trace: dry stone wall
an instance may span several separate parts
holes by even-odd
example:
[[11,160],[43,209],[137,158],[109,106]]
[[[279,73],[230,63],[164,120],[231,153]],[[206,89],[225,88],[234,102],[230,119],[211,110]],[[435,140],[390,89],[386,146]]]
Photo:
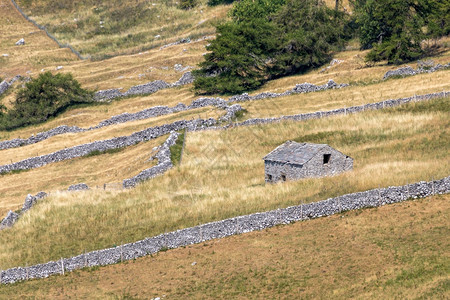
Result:
[[109,101],[116,98],[122,97],[133,96],[138,95],[151,94],[163,89],[185,85],[193,82],[194,79],[190,71],[183,74],[179,80],[172,84],[170,84],[162,80],[158,80],[150,82],[145,84],[133,86],[125,92],[123,93],[118,89],[113,89],[101,90],[95,93],[94,100],[99,101]]
[[349,86],[349,84],[338,84],[332,80],[329,80],[326,84],[322,85],[316,85],[309,83],[297,84],[293,89],[286,91],[282,93],[276,93],[266,92],[258,94],[254,96],[250,96],[246,93],[239,95],[234,96],[230,98],[228,102],[240,102],[258,100],[270,98],[274,98],[286,96],[294,94],[305,93],[317,92],[330,89],[338,89],[343,88]]
[[131,146],[140,142],[150,140],[167,134],[171,132],[186,129],[190,131],[200,130],[217,124],[217,120],[210,118],[209,119],[183,120],[178,121],[168,124],[152,127],[146,129],[132,134],[128,136],[123,136],[111,139],[93,142],[57,151],[49,154],[33,157],[14,163],[0,166],[0,173],[6,173],[15,170],[25,170],[40,167],[48,164],[71,159],[88,155],[89,154],[94,151],[98,151],[103,152],[107,150]]
[[[69,148],[45,155],[30,158],[14,163],[0,166],[0,173],[9,172],[15,170],[23,170],[35,168],[51,163],[84,156],[93,151],[104,151],[129,146],[144,141],[156,138],[174,131],[185,129],[189,131],[203,130],[213,126],[211,129],[225,129],[231,126],[247,126],[263,124],[268,124],[287,120],[294,121],[302,121],[345,114],[356,113],[368,110],[376,110],[389,107],[393,107],[412,102],[425,101],[430,99],[448,97],[448,91],[442,92],[384,101],[357,106],[332,110],[270,118],[254,118],[238,123],[230,124],[223,127],[217,127],[218,121],[212,118],[206,120],[202,119],[192,120],[182,120],[171,123],[149,128],[135,133],[129,136],[125,136],[81,145]],[[227,109],[234,112],[221,117],[220,121],[225,122],[231,121],[236,112],[242,109],[240,106],[231,105]],[[210,103],[207,101],[217,101],[217,98],[203,98],[204,103]]]
[[83,183],[77,183],[79,184],[74,184],[70,186],[69,185],[68,191],[76,191],[89,190],[89,186],[87,184]]
[[[319,91],[327,89],[341,88],[349,85],[346,84],[337,84],[331,80],[328,83],[320,86],[308,83],[298,84],[295,88],[284,93],[263,93],[253,96],[246,94],[239,95],[231,97],[228,101],[219,97],[204,97],[196,99],[189,105],[180,103],[174,107],[162,106],[156,106],[134,113],[124,113],[112,117],[101,122],[95,126],[85,129],[75,126],[70,127],[65,125],[57,127],[48,131],[39,133],[35,136],[25,139],[19,138],[0,142],[0,150],[14,148],[39,142],[56,135],[68,133],[75,133],[98,129],[103,127],[132,121],[141,120],[188,110],[209,106],[215,106],[222,109],[226,109],[235,102],[251,101],[285,96],[295,93],[306,93]],[[101,97],[110,98],[120,97],[124,95],[117,89],[98,92],[106,93]],[[226,115],[221,119],[230,117],[229,110]],[[191,72],[186,72],[180,80],[185,76]]]
[[[150,179],[162,174],[172,167],[170,147],[175,144],[179,136],[179,134],[175,132],[171,132],[170,136],[161,146],[156,156],[155,156],[158,160],[158,165],[143,171],[136,176],[129,179],[123,180],[122,186],[125,188],[135,187],[139,182]],[[32,208],[37,201],[48,196],[46,192],[40,192],[33,196],[29,194],[26,198],[20,213],[9,211],[7,215],[0,224],[0,230],[5,228],[12,227],[20,216],[27,211]],[[70,185],[67,191],[76,191],[89,190],[89,186],[84,183]]]
[[131,178],[123,180],[123,187],[128,188],[135,187],[138,183],[155,177],[162,174],[168,170],[173,167],[172,161],[171,160],[171,156],[170,147],[175,144],[179,136],[179,134],[175,132],[171,132],[169,137],[161,146],[158,152],[155,157],[158,159],[158,164],[151,168],[145,170],[141,172],[137,175]]
[[22,208],[20,212],[18,213],[14,212],[10,210],[7,215],[2,221],[0,224],[0,230],[7,228],[12,227],[21,215],[30,209],[35,205],[37,201],[42,199],[46,197],[48,195],[44,192],[40,192],[33,196],[29,194],[26,198]]
[[225,220],[209,223],[164,234],[116,247],[91,252],[68,258],[28,267],[17,267],[0,272],[0,281],[4,284],[9,284],[25,280],[37,278],[44,278],[52,275],[61,274],[86,267],[101,266],[113,264],[123,261],[135,259],[143,256],[156,253],[164,249],[172,249],[199,243],[214,239],[265,229],[278,225],[327,216],[346,211],[374,207],[440,194],[446,194],[450,192],[450,176],[442,179],[428,182],[423,181],[412,184],[384,188],[349,194],[317,202],[264,212],[231,218]]
[[408,66],[399,68],[395,70],[391,70],[385,73],[384,77],[383,75],[383,80],[385,80],[391,77],[396,77],[400,76],[402,77],[411,76],[424,73],[432,73],[441,70],[450,68],[450,63],[444,64],[445,65],[439,64],[434,65],[434,62],[428,63],[419,61],[418,64],[418,68],[416,69],[411,68],[413,67]]
[[11,0],[12,3],[23,17],[30,22],[35,26],[45,32],[49,38],[56,42],[60,48],[67,48],[73,53],[80,59],[84,60],[89,58],[90,57],[85,57],[83,56],[69,44],[63,44],[58,40],[52,34],[48,32],[45,26],[40,25],[29,17],[19,6],[14,0]]
[[13,84],[13,83],[22,78],[22,76],[18,75],[14,76],[9,82],[7,80],[3,80],[0,84],[0,96],[8,90]]
[[425,101],[437,98],[443,98],[449,96],[449,92],[443,90],[443,92],[420,95],[397,99],[393,99],[357,106],[353,106],[345,108],[341,108],[333,110],[308,113],[277,117],[269,118],[254,118],[241,122],[230,125],[228,126],[248,126],[274,123],[288,120],[293,121],[303,121],[312,119],[316,119],[338,115],[342,115],[362,112],[368,110],[377,110],[401,105],[413,102]]

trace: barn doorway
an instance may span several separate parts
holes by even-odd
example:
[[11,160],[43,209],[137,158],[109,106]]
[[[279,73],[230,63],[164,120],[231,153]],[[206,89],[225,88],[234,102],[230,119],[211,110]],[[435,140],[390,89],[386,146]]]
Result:
[[324,154],[323,159],[323,164],[328,164],[331,158],[331,154]]

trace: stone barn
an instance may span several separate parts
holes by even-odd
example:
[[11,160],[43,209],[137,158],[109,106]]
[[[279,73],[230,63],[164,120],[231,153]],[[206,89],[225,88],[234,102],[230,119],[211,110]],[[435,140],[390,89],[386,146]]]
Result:
[[353,159],[326,144],[299,143],[291,141],[287,142],[277,147],[264,158],[265,164],[265,182],[273,182],[291,180],[295,180],[303,178],[329,176],[338,174],[353,169]]

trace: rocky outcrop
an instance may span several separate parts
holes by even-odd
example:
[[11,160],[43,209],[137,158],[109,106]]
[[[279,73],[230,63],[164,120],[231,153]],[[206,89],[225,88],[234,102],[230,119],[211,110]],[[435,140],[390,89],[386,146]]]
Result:
[[22,45],[25,45],[25,42],[24,38],[22,38],[16,42],[15,45],[20,45],[18,46]]

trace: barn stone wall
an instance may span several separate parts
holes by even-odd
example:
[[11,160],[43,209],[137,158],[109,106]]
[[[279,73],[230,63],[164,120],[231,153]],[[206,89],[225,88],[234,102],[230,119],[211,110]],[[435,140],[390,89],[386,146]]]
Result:
[[[332,176],[353,169],[353,159],[345,155],[329,146],[326,146],[319,151],[313,158],[303,165],[295,164],[283,163],[267,160],[265,162],[265,178],[266,182],[271,182],[284,181],[283,177],[284,175],[286,180],[297,180],[303,178],[313,177]],[[331,158],[328,164],[323,164],[323,154],[331,154]]]
[[30,279],[46,277],[88,267],[109,265],[155,253],[167,248],[172,249],[190,245],[214,239],[265,229],[278,225],[332,215],[343,211],[382,206],[388,204],[439,194],[445,194],[450,193],[450,176],[442,179],[428,182],[422,181],[417,183],[400,186],[390,187],[349,194],[317,202],[264,212],[241,216],[183,229],[111,248],[94,251],[73,257],[27,267],[17,267],[0,272],[0,283],[9,284]]
[[[319,151],[317,155],[313,157],[310,161],[305,164],[303,168],[303,176],[298,178],[313,177],[332,176],[343,172],[348,171],[353,169],[353,159],[345,155],[329,146],[326,146]],[[328,164],[323,164],[323,158],[324,154],[331,154],[331,158]]]

